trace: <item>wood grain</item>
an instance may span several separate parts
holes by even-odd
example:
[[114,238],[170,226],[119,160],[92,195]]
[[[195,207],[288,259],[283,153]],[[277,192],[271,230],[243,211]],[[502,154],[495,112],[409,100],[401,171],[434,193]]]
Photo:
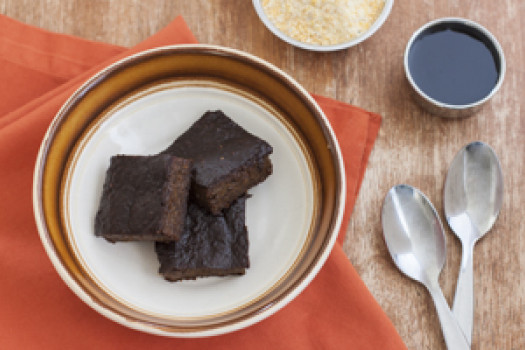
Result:
[[[353,48],[333,53],[315,53],[293,48],[272,35],[260,22],[249,0],[184,1],[180,0],[113,0],[109,1],[59,0],[0,0],[0,13],[30,24],[54,31],[125,46],[134,45],[164,27],[177,15],[182,15],[200,42],[229,46],[252,53],[282,68],[312,92],[338,99],[381,114],[383,122],[348,229],[345,251],[367,286],[393,322],[409,349],[444,349],[445,346],[431,300],[424,288],[400,274],[391,261],[383,240],[379,213],[383,198],[390,187],[399,183],[407,183],[417,187],[427,194],[441,214],[443,185],[448,166],[457,151],[464,145],[477,139],[491,144],[501,158],[505,181],[504,205],[495,227],[475,248],[475,320],[472,349],[525,349],[525,229],[524,225],[525,185],[523,180],[525,157],[525,43],[525,2],[521,0],[486,1],[464,0],[410,0],[396,1],[388,21],[372,38]],[[413,103],[404,76],[402,61],[405,45],[414,30],[427,21],[446,16],[467,17],[485,26],[498,38],[505,52],[508,70],[504,83],[489,105],[473,117],[461,120],[445,120],[429,115]],[[447,262],[439,280],[445,295],[451,303],[454,292],[461,252],[459,242],[447,227]]]

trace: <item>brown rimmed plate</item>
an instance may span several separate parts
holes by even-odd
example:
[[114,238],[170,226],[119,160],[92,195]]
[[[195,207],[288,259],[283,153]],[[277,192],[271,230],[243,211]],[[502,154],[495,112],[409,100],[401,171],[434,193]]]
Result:
[[[140,53],[120,61],[101,71],[76,91],[60,110],[51,124],[42,143],[35,167],[33,197],[36,222],[45,249],[60,276],[81,299],[101,314],[128,327],[155,334],[179,337],[195,337],[222,334],[248,326],[276,312],[300,293],[319,271],[335,242],[344,210],[345,192],[344,168],[338,144],[325,116],[308,92],[282,71],[257,57],[232,49],[206,45],[182,45],[158,48]],[[110,157],[116,154],[153,154],[161,151],[206,111],[220,109],[247,130],[269,142],[275,149],[271,157],[275,172],[263,183],[250,190],[251,197],[247,203],[247,224],[249,232],[251,265],[244,276],[203,278],[195,281],[167,282],[158,273],[158,263],[151,242],[110,243],[94,236],[93,223]]]

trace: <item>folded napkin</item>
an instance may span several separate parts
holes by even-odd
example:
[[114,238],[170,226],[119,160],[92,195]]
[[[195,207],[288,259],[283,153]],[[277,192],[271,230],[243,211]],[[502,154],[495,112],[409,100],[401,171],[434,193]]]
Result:
[[197,42],[180,16],[160,32],[133,48],[129,49],[49,32],[20,23],[0,15],[0,196],[0,348],[7,349],[241,349],[406,349],[393,326],[369,292],[346,257],[341,246],[370,152],[380,126],[380,116],[364,110],[320,96],[315,97],[330,121],[339,139],[345,161],[348,189],[345,215],[339,239],[325,265],[313,281],[300,296],[274,315],[248,328],[225,335],[199,339],[174,339],[152,335],[129,329],[107,319],[94,311],[73,294],[56,273],[41,244],[33,218],[32,205],[32,173],[38,149],[48,125],[60,107],[79,85],[97,71],[110,63],[140,50],[163,45]]

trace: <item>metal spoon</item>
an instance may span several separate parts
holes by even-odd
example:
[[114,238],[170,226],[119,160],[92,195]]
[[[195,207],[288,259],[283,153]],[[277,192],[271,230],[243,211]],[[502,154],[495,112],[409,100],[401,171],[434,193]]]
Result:
[[471,342],[473,319],[474,300],[473,295],[473,249],[475,244],[484,234],[490,230],[498,216],[502,204],[503,190],[503,178],[500,163],[495,153],[490,146],[481,142],[473,142],[464,147],[456,156],[452,162],[446,179],[444,193],[444,209],[447,222],[462,243],[462,260],[452,310],[469,342]]
[[397,185],[390,189],[385,198],[382,210],[382,221],[384,237],[391,256],[398,268],[409,277],[423,284],[428,290],[433,299],[440,320],[443,333],[448,349],[470,349],[470,346],[461,330],[448,305],[439,286],[438,278],[446,258],[445,238],[441,221],[430,201],[418,190],[407,185]]

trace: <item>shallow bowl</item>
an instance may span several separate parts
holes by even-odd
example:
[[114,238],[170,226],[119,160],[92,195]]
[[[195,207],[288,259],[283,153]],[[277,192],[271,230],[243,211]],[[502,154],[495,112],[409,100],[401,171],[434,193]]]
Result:
[[363,32],[359,35],[351,39],[337,44],[329,45],[321,45],[313,44],[297,40],[292,37],[278,28],[266,13],[261,3],[261,0],[253,0],[253,4],[257,14],[263,23],[271,32],[282,40],[296,47],[312,51],[326,52],[347,49],[360,43],[367,39],[377,32],[387,19],[393,6],[394,0],[385,0],[383,8],[374,22]]
[[[299,294],[317,274],[330,252],[340,228],[345,199],[344,169],[339,146],[325,115],[307,91],[282,71],[257,57],[228,48],[204,45],[183,45],[158,48],[143,52],[122,60],[101,71],[79,88],[62,107],[51,124],[41,145],[34,172],[33,200],[36,222],[42,242],[49,257],[62,279],[84,302],[103,315],[128,327],[150,333],[176,337],[198,337],[222,334],[249,326],[275,313]],[[93,225],[110,156],[117,154],[154,154],[164,149],[206,111],[220,109],[248,131],[268,141],[275,148],[271,158],[275,171],[266,181],[251,189],[246,211],[251,265],[244,276],[200,278],[194,281],[167,282],[158,273],[158,265],[152,242],[123,242],[112,244],[94,235]]]

